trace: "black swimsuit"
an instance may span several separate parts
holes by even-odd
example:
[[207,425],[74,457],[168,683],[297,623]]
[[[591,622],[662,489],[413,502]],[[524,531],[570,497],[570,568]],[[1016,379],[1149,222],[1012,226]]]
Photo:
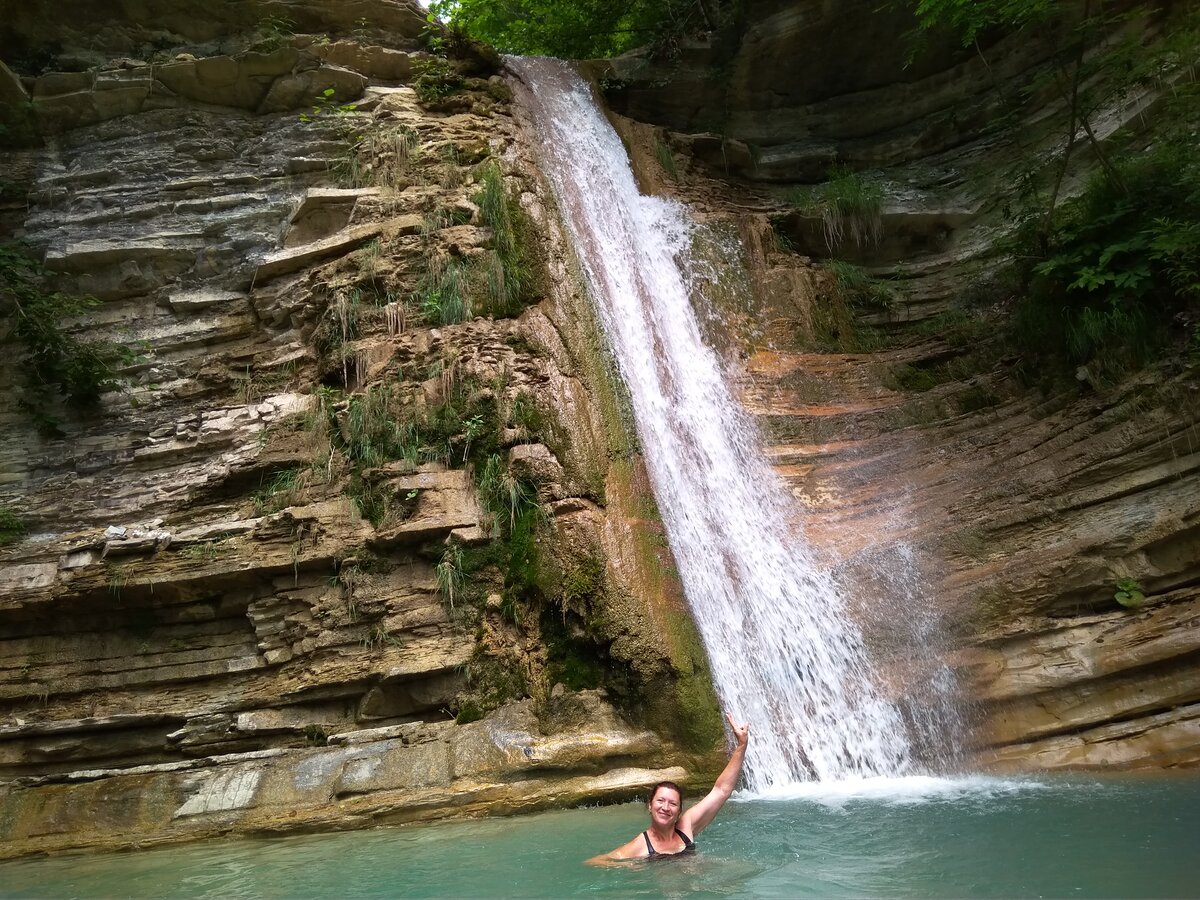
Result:
[[653,847],[648,834],[648,830],[643,832],[643,837],[645,841],[648,852],[648,859],[675,857],[695,852],[695,844],[688,836],[678,829],[674,829],[675,833],[683,840],[685,845],[683,850],[675,853],[666,853],[658,851]]

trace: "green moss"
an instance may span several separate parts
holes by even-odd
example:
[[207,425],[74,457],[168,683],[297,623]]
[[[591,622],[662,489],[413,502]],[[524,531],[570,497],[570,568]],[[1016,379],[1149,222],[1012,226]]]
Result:
[[491,654],[478,646],[464,669],[468,691],[457,701],[456,720],[459,724],[475,720],[508,702],[528,696],[528,682],[520,660],[512,654]]
[[21,540],[26,533],[25,525],[13,510],[7,507],[0,507],[0,546],[11,544]]
[[485,712],[479,703],[474,700],[468,699],[460,703],[455,719],[456,724],[462,725],[477,721],[484,717]]

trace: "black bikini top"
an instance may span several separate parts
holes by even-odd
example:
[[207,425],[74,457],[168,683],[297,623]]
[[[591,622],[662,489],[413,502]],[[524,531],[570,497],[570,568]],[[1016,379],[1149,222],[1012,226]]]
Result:
[[643,832],[643,837],[645,841],[648,852],[648,858],[655,859],[653,858],[673,857],[695,852],[695,843],[688,836],[678,829],[674,829],[675,833],[684,841],[684,849],[675,853],[667,853],[658,851],[653,847],[648,834],[648,830]]

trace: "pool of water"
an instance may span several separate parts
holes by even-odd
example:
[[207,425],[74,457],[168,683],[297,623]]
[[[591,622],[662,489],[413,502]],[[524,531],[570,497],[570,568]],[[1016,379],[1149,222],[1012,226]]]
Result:
[[645,808],[635,804],[518,817],[264,840],[226,840],[125,854],[75,855],[0,864],[0,895],[11,897],[208,897],[212,898],[566,896],[770,897],[903,896],[936,897],[1196,897],[1200,889],[1200,776],[1108,779],[891,779],[810,788],[769,797],[735,797],[699,840],[701,852],[691,858],[602,869],[584,866],[583,859],[621,844],[646,826]]

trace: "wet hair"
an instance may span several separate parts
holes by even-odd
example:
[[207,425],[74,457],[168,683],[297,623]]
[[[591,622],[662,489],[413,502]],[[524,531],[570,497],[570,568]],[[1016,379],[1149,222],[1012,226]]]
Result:
[[681,808],[683,800],[683,792],[679,785],[672,781],[664,780],[654,785],[647,799],[647,806],[651,803],[660,789],[667,788],[675,791],[679,797]]

